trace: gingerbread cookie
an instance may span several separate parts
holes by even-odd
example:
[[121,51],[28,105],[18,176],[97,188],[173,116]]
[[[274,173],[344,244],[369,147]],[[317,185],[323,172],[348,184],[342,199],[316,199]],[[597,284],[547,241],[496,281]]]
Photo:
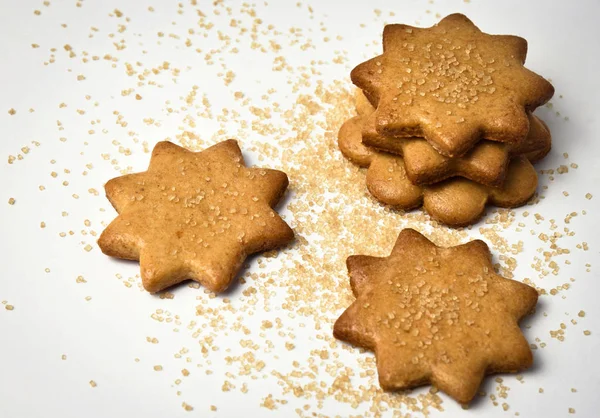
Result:
[[506,177],[501,187],[490,187],[460,177],[452,178],[436,184],[427,186],[414,185],[408,177],[402,156],[378,152],[365,146],[362,142],[361,134],[364,118],[357,116],[343,123],[338,135],[338,145],[343,154],[350,160],[363,167],[368,167],[366,182],[369,191],[378,201],[400,209],[407,210],[423,205],[424,209],[435,219],[450,226],[465,226],[476,222],[483,214],[487,203],[502,207],[515,207],[525,204],[533,195],[537,187],[537,175],[531,163],[523,156],[514,157],[509,164]]
[[523,67],[528,46],[524,39],[514,36],[484,34],[464,15],[453,13],[431,28],[418,28],[405,25],[386,25],[383,36],[384,53],[357,66],[351,73],[352,81],[365,92],[371,103],[378,103],[376,114],[376,130],[386,136],[409,137],[425,137],[438,152],[450,157],[462,156],[481,138],[499,142],[518,143],[525,138],[529,130],[528,112],[545,103],[552,97],[554,90],[550,82]]
[[464,156],[451,158],[438,153],[428,142],[421,138],[401,138],[387,137],[377,132],[375,109],[371,107],[372,111],[368,115],[364,106],[360,115],[366,116],[362,132],[362,143],[380,150],[402,155],[409,179],[415,184],[432,184],[454,176],[461,176],[479,183],[492,186],[500,186],[504,180],[510,156],[525,155],[532,162],[538,161],[550,151],[551,145],[551,135],[549,129],[540,119],[533,115],[529,115],[530,129],[526,138],[518,144],[508,144],[484,140],[480,141],[468,152]]
[[288,179],[285,173],[274,170],[246,167],[236,140],[227,140],[200,152],[192,152],[169,142],[160,142],[154,147],[148,171],[123,176],[110,180],[105,186],[107,197],[119,214],[103,232],[98,241],[100,248],[109,256],[140,261],[142,284],[148,292],[157,292],[187,279],[195,280],[215,293],[225,290],[234,278],[247,255],[281,246],[291,241],[295,234],[273,209],[287,188]]
[[351,287],[356,299],[336,321],[333,329],[334,337],[349,343],[375,352],[380,385],[385,390],[403,390],[430,383],[462,403],[469,403],[477,392],[484,375],[494,373],[516,372],[527,368],[533,363],[531,350],[518,325],[519,321],[534,309],[538,295],[535,289],[522,283],[504,278],[494,273],[489,249],[483,241],[478,240],[450,248],[438,247],[422,235],[411,229],[404,229],[400,234],[389,257],[350,256],[347,261]]

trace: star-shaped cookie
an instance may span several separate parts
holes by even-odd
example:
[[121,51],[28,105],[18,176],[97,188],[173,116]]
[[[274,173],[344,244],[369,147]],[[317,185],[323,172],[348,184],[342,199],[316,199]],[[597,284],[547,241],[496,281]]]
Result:
[[371,103],[377,103],[377,131],[388,136],[413,136],[424,137],[441,153],[450,157],[463,155],[481,138],[500,142],[517,143],[525,138],[529,130],[527,113],[548,101],[554,93],[552,85],[543,78],[524,67],[527,43],[523,38],[505,35],[491,35],[483,33],[464,15],[453,13],[431,28],[418,28],[405,25],[388,25],[384,28],[383,39],[384,53],[357,66],[351,73],[352,81],[365,92]]
[[468,403],[475,395],[485,374],[517,371],[529,367],[532,362],[531,350],[518,325],[519,321],[535,307],[538,295],[534,289],[520,282],[503,278],[494,273],[489,249],[483,241],[478,240],[450,248],[440,248],[414,230],[406,229],[401,232],[389,257],[351,256],[347,259],[351,287],[356,299],[334,324],[334,337],[375,352],[380,385],[385,390],[402,390],[430,383],[462,403]]
[[481,140],[462,156],[453,158],[445,156],[439,153],[423,138],[411,137],[390,137],[380,134],[376,129],[376,116],[375,109],[362,93],[356,93],[356,110],[364,119],[362,131],[362,142],[366,145],[382,151],[393,153],[403,156],[406,172],[411,182],[418,185],[433,184],[455,176],[461,176],[482,184],[493,186],[501,186],[505,178],[511,156],[525,155],[533,163],[545,157],[551,149],[551,134],[545,123],[536,116],[529,114],[529,132],[525,139],[515,144],[500,143],[495,141]]
[[103,232],[98,241],[100,247],[105,254],[120,258],[140,261],[142,284],[148,292],[157,292],[188,279],[195,280],[214,292],[223,291],[229,286],[246,257],[250,254],[271,249],[285,244],[293,239],[294,233],[272,208],[277,204],[287,187],[288,179],[285,173],[274,170],[246,167],[236,140],[227,140],[200,152],[192,152],[169,142],[160,142],[154,147],[148,171],[114,178],[105,185],[107,197],[119,214]]

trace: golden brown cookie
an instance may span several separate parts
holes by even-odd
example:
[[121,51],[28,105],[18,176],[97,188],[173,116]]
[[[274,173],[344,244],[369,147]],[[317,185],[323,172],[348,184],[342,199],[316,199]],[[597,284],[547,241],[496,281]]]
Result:
[[519,321],[534,309],[538,295],[535,289],[522,283],[504,278],[494,273],[489,249],[483,241],[478,240],[450,248],[438,247],[422,235],[411,229],[403,229],[389,257],[350,256],[347,261],[351,287],[356,299],[337,320],[333,329],[334,337],[375,352],[380,385],[385,390],[402,390],[430,383],[462,403],[469,403],[477,392],[485,374],[514,372],[528,368],[532,363],[532,352],[518,325]]
[[236,140],[227,140],[200,152],[192,152],[169,142],[160,142],[155,146],[147,171],[114,178],[105,185],[107,197],[119,214],[103,232],[98,241],[100,248],[109,256],[140,261],[142,284],[148,292],[157,292],[187,279],[195,280],[215,293],[225,290],[234,278],[246,257],[250,254],[275,248],[290,242],[295,234],[273,209],[287,188],[288,179],[285,173],[274,170],[246,167]]
[[485,185],[501,185],[504,180],[509,160],[509,154],[505,144],[488,141],[481,141],[463,156],[451,158],[438,153],[425,139],[416,137],[398,138],[384,136],[377,132],[375,123],[376,113],[372,113],[365,121],[362,132],[362,140],[365,145],[384,151],[391,152],[403,156],[406,172],[412,183],[421,185],[439,182],[451,177],[461,176]]
[[463,14],[451,14],[431,28],[418,28],[405,25],[386,25],[383,36],[384,53],[357,66],[351,73],[352,81],[366,93],[372,103],[378,103],[376,114],[376,130],[386,136],[425,137],[438,152],[450,157],[462,156],[481,138],[499,142],[518,143],[525,138],[529,130],[528,112],[545,103],[552,97],[554,90],[549,82],[524,67],[527,45],[524,39],[514,36],[484,34]]
[[532,162],[538,161],[550,151],[551,141],[550,131],[544,123],[534,115],[530,115],[530,129],[526,139],[516,144],[508,144],[484,140],[476,144],[471,150],[461,157],[447,157],[439,153],[424,139],[415,137],[405,138],[386,137],[375,130],[375,112],[366,117],[362,132],[362,142],[366,145],[384,151],[402,155],[409,179],[415,184],[430,184],[439,182],[450,177],[461,176],[479,183],[492,186],[498,186],[503,183],[508,165],[511,156],[524,155]]
[[363,167],[368,167],[366,181],[369,192],[380,202],[406,211],[422,205],[424,209],[435,219],[447,225],[457,227],[473,224],[484,214],[486,204],[511,208],[525,204],[533,195],[537,187],[537,173],[529,161],[523,156],[514,157],[509,164],[506,177],[501,187],[486,186],[461,177],[452,178],[433,185],[424,186],[414,185],[407,176],[403,158],[399,156],[375,151],[362,143],[361,135],[364,118],[357,116],[344,123],[338,134],[338,145],[343,154],[350,160]]

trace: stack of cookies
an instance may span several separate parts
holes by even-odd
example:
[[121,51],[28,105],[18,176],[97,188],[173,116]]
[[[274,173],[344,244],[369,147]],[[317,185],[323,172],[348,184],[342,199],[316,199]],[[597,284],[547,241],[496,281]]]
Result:
[[552,98],[554,89],[548,81],[524,67],[528,43],[523,38],[506,35],[491,35],[483,33],[464,15],[454,14],[443,19],[435,26],[423,29],[400,24],[386,25],[383,34],[383,54],[357,66],[351,73],[352,82],[358,87],[356,95],[357,116],[349,120],[341,127],[338,138],[340,150],[349,160],[368,169],[366,181],[368,190],[379,201],[400,209],[408,210],[422,205],[434,219],[451,226],[464,226],[476,222],[484,212],[486,204],[510,208],[522,205],[532,197],[537,187],[537,176],[532,164],[546,156],[551,147],[551,135],[546,124],[531,113]]

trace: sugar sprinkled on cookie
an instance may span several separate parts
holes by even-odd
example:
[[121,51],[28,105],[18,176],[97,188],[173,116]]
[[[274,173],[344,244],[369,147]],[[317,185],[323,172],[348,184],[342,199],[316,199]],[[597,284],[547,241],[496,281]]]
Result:
[[105,254],[121,258],[139,260],[143,285],[150,292],[157,292],[187,279],[193,279],[215,292],[223,291],[229,286],[247,255],[281,246],[293,240],[293,232],[272,208],[280,199],[288,184],[287,176],[281,171],[245,167],[242,155],[236,141],[228,140],[200,152],[194,153],[169,142],[160,142],[155,146],[147,172],[122,176],[109,181],[105,186],[108,198],[120,215],[100,235],[98,243]]
[[389,257],[351,256],[347,261],[351,287],[356,299],[334,324],[335,338],[375,351],[380,384],[385,390],[404,390],[430,382],[460,402],[468,403],[476,394],[485,373],[512,372],[529,367],[533,361],[531,351],[518,326],[518,322],[535,307],[538,295],[535,289],[516,281],[502,278],[494,272],[489,249],[484,242],[477,240],[458,246],[446,248],[438,247],[415,230],[406,229],[401,232]]
[[528,45],[523,38],[505,35],[491,35],[483,33],[463,14],[451,14],[430,28],[419,28],[401,24],[386,25],[383,35],[383,54],[359,65],[351,73],[352,81],[377,103],[377,130],[382,133],[399,136],[423,136],[441,153],[450,157],[463,155],[481,138],[503,142],[515,143],[523,140],[529,129],[527,113],[544,104],[552,97],[554,90],[550,82],[523,67]]

